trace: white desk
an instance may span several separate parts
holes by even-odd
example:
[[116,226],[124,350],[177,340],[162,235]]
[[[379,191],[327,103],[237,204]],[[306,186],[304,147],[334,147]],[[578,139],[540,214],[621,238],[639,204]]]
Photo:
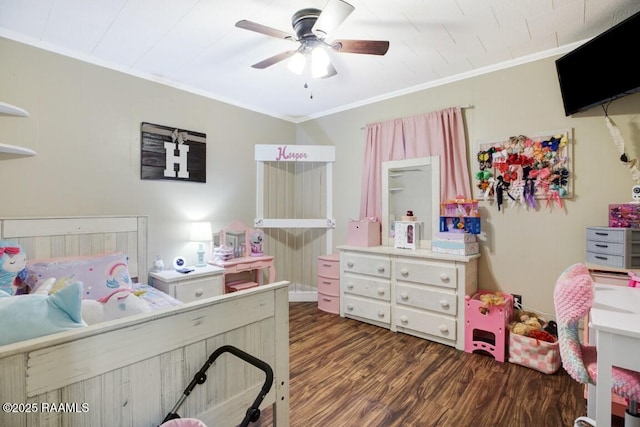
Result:
[[[595,290],[594,303],[590,313],[590,325],[596,333],[598,383],[596,389],[595,419],[597,427],[609,427],[611,422],[611,367],[616,366],[640,372],[640,307],[640,289],[595,283]],[[589,411],[593,412],[593,405],[589,404]],[[594,414],[588,413],[593,418]]]

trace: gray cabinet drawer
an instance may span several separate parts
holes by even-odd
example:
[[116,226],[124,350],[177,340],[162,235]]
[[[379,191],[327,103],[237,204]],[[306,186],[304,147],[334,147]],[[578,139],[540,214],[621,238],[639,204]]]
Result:
[[587,240],[587,252],[600,253],[600,254],[615,255],[624,256],[625,252],[625,247],[624,243],[614,243],[603,241],[597,241]]
[[604,242],[612,242],[625,243],[625,237],[627,233],[627,229],[623,228],[597,227],[587,227],[587,240],[590,240]]

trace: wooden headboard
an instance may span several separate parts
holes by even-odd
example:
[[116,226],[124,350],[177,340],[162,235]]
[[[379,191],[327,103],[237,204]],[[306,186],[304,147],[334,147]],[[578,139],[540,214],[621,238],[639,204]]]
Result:
[[58,217],[8,218],[0,219],[0,239],[13,241],[21,245],[27,254],[27,259],[42,259],[60,257],[92,255],[109,252],[120,251],[128,256],[130,274],[133,279],[142,277],[142,281],[146,282],[148,269],[147,260],[147,216],[93,216],[91,217]]

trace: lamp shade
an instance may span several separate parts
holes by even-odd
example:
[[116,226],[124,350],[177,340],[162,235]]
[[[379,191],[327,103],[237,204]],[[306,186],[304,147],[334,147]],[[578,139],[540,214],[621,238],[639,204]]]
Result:
[[194,222],[191,226],[190,240],[196,242],[202,242],[211,241],[213,236],[212,235],[212,230],[210,222]]

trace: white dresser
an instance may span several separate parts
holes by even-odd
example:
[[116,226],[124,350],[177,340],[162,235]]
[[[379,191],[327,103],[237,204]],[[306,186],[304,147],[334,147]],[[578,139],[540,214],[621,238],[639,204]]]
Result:
[[429,250],[414,250],[396,249],[391,246],[362,247],[354,246],[340,246],[340,315],[376,325],[455,347],[464,351],[464,313],[465,295],[473,295],[477,290],[477,260],[480,255],[464,256],[454,256],[434,253]]

